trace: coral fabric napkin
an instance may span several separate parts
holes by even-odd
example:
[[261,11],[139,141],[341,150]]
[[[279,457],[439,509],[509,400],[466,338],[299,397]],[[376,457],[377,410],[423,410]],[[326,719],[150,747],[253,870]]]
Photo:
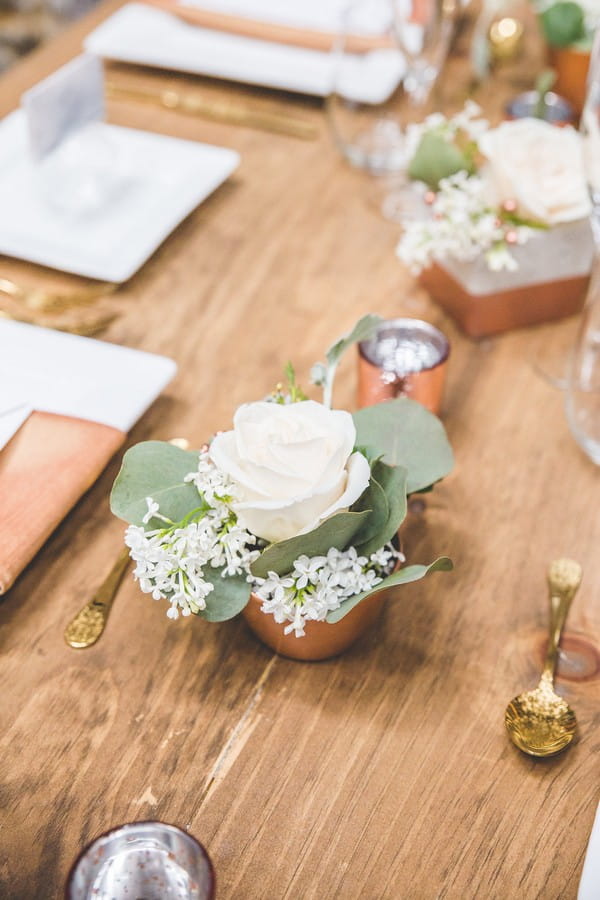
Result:
[[599,900],[600,896],[600,807],[599,805],[596,815],[591,835],[589,840],[581,879],[577,896],[579,900]]
[[78,499],[93,483],[125,438],[128,431],[172,378],[177,367],[173,361],[163,357],[119,347],[107,343],[2,320],[0,326],[0,532],[0,594],[4,593]]

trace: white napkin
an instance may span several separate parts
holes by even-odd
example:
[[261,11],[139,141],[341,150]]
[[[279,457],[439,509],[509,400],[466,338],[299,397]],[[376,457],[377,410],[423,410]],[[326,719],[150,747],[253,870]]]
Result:
[[591,835],[589,840],[581,879],[577,896],[578,900],[600,900],[600,807],[599,805],[596,815]]
[[127,433],[175,374],[176,364],[168,358],[130,349],[99,341],[10,321],[0,321],[0,450],[8,442],[32,410],[80,418],[111,426]]

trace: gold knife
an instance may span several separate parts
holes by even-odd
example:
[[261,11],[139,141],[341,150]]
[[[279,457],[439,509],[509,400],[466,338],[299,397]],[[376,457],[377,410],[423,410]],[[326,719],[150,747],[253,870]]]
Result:
[[311,141],[317,137],[319,131],[312,123],[283,114],[254,110],[240,104],[225,102],[204,100],[196,94],[179,92],[171,89],[154,90],[137,87],[127,87],[110,81],[106,83],[106,95],[111,99],[136,100],[152,103],[187,114],[200,116],[215,121],[268,131]]

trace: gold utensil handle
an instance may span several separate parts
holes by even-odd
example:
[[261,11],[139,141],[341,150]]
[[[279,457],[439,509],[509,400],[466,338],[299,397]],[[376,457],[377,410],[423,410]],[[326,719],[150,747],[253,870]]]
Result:
[[103,633],[113,601],[128,564],[129,558],[129,550],[126,546],[122,551],[106,579],[100,586],[92,599],[85,605],[68,625],[64,634],[66,643],[73,648],[80,649],[93,645]]
[[199,116],[214,121],[262,130],[294,137],[305,140],[314,140],[317,136],[318,130],[311,122],[274,112],[264,112],[246,107],[241,104],[205,100],[195,95],[171,90],[156,91],[122,86],[113,82],[107,82],[106,89],[108,98],[149,102],[187,114]]
[[561,558],[551,563],[548,573],[548,583],[550,599],[550,607],[549,642],[542,676],[542,680],[553,682],[561,634],[573,599],[581,583],[582,573],[581,566],[576,561],[566,558]]

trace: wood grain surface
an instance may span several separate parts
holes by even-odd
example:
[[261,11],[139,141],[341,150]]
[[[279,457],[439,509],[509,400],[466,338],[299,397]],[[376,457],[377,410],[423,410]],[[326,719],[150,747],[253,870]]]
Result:
[[[111,301],[122,314],[104,334],[107,340],[173,356],[180,374],[130,435],[130,441],[186,435],[195,444],[229,423],[236,404],[262,397],[280,377],[282,364],[292,358],[302,381],[328,344],[365,312],[424,317],[442,327],[453,342],[443,416],[456,452],[456,470],[429,497],[412,502],[403,537],[409,560],[426,561],[443,552],[455,558],[456,570],[398,590],[372,632],[338,660],[309,665],[276,657],[256,641],[240,619],[215,626],[196,620],[167,621],[164,606],[141,594],[130,580],[121,587],[104,637],[88,651],[74,651],[63,644],[63,628],[104,577],[121,547],[122,526],[108,512],[108,493],[119,463],[116,458],[47,543],[0,606],[1,737],[0,896],[10,898],[60,898],[69,865],[85,843],[112,825],[155,817],[187,828],[207,846],[216,867],[219,900],[523,900],[572,900],[598,800],[600,584],[599,475],[568,434],[560,394],[535,374],[529,360],[535,341],[559,342],[569,323],[526,330],[476,343],[464,338],[416,285],[393,255],[399,231],[378,213],[382,186],[345,166],[331,144],[321,106],[314,100],[112,65],[111,74],[131,83],[178,85],[292,112],[318,124],[321,138],[311,143],[208,122],[136,103],[111,104],[110,121],[236,148],[243,157],[238,172],[179,227],[145,266]],[[581,723],[579,742],[561,758],[540,763],[521,756],[504,735],[503,712],[508,699],[535,681],[541,663],[547,617],[545,570],[552,557],[569,554],[583,563],[584,581],[569,618],[570,675],[557,683]],[[109,2],[0,80],[0,111],[14,109],[22,91],[80,50],[83,33],[119,4]],[[463,35],[438,95],[449,104],[466,97],[470,84]],[[77,285],[79,280],[1,258],[1,273],[51,285]],[[337,404],[352,405],[356,387],[354,359],[339,370]],[[497,113],[503,92],[486,84],[475,93]]]

